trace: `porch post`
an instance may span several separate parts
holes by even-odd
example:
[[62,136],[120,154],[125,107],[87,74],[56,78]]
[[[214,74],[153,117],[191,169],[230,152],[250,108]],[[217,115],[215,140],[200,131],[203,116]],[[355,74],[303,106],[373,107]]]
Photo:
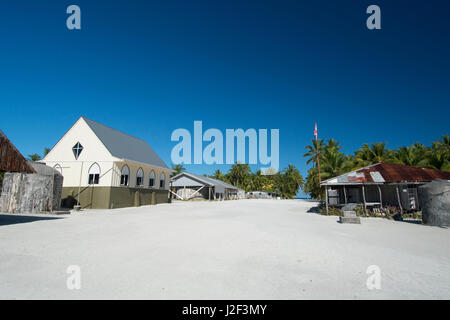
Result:
[[398,202],[401,212],[401,214],[403,214],[403,210],[401,202],[399,190],[399,186],[397,184],[396,189]]
[[111,175],[111,186],[114,186],[115,184],[114,179],[115,181],[114,176],[115,178],[114,162],[112,162]]
[[83,171],[83,167],[84,161],[81,162],[80,174],[78,190],[77,203],[78,206],[80,206],[80,193],[82,177]]
[[343,188],[344,194],[344,199],[346,205],[347,203],[347,197],[346,188],[344,184]]
[[367,208],[365,194],[365,188],[363,183],[362,188],[362,194],[363,198],[364,210],[365,214],[367,214]]
[[417,186],[414,187],[415,193],[415,209],[417,212],[420,208],[420,204],[418,200],[418,191]]
[[379,193],[380,203],[380,207],[383,208],[382,199],[382,194],[381,190],[380,185],[377,185],[377,186]]
[[328,186],[325,186],[325,192],[326,200],[325,198],[326,202],[326,214],[328,215],[329,212],[328,207]]
[[211,187],[208,188],[208,194],[209,192],[208,196],[208,200],[211,200]]

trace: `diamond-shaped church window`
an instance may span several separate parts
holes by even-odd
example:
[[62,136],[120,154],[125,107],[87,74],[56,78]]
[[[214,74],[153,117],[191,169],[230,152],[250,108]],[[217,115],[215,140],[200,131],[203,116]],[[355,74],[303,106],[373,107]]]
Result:
[[82,145],[78,142],[77,142],[75,146],[72,149],[76,160],[77,158],[78,160],[78,158],[81,153],[83,149]]

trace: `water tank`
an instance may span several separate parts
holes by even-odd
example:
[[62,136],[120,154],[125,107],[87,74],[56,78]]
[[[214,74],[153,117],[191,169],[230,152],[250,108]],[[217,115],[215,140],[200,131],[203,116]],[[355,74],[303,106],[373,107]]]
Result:
[[419,200],[422,211],[422,219],[425,224],[436,226],[450,226],[450,181],[437,179],[420,187],[419,188]]

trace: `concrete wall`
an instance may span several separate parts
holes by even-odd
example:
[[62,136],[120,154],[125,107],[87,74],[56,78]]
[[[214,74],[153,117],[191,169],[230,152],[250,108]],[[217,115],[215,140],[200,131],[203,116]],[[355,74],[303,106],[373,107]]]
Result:
[[[83,208],[109,208],[110,200],[110,187],[94,186],[96,187],[80,187],[80,203]],[[64,187],[62,191],[62,198],[61,202],[62,207],[68,208],[72,208],[77,203],[78,195],[78,187]]]
[[424,223],[428,225],[447,227],[450,227],[450,181],[442,180],[437,179],[423,186],[419,187],[419,197],[422,210],[422,218]]
[[164,203],[168,203],[168,191],[159,189],[137,188],[131,188],[111,187],[111,204],[113,208],[117,208],[135,206],[157,204]]
[[1,212],[14,213],[34,213],[54,211],[59,209],[60,199],[63,180],[61,175],[50,176],[35,174],[9,173],[5,173],[4,177],[0,202],[0,208]]
[[[119,208],[146,205],[164,203],[168,203],[168,191],[166,190],[143,188],[117,187],[111,187],[91,186],[89,187],[82,187],[80,190],[80,203],[82,208],[99,209]],[[73,207],[73,205],[77,203],[78,193],[78,187],[64,187],[62,194],[62,205],[65,207]]]

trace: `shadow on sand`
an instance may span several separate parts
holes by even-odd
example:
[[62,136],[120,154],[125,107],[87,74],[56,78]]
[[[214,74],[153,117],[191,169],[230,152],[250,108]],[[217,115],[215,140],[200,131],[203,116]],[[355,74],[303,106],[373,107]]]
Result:
[[417,220],[407,219],[403,219],[402,223],[403,222],[412,224],[416,224],[420,225],[424,224],[422,222],[422,220]]
[[43,220],[50,220],[61,219],[63,218],[56,217],[52,217],[32,216],[33,215],[27,216],[22,215],[6,214],[0,214],[0,227],[2,226],[15,224],[26,223]]
[[307,210],[307,213],[320,213],[320,211],[319,206],[315,206],[310,208]]

